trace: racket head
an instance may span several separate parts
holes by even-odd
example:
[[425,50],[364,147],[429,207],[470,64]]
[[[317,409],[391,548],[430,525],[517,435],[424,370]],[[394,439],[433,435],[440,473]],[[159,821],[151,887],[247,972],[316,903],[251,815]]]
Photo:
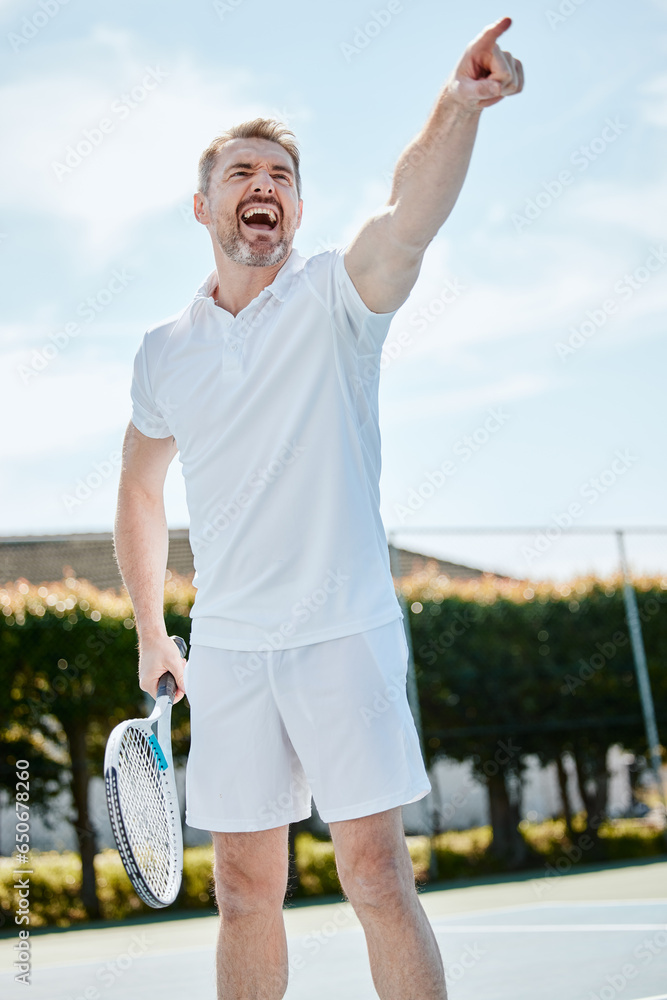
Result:
[[[108,740],[105,753],[104,772],[106,796],[112,829],[122,862],[138,896],[151,907],[158,908],[170,905],[176,899],[182,879],[183,857],[182,827],[171,750],[171,712],[176,683],[171,673],[166,672],[159,680],[154,711],[148,719],[126,721],[115,727]],[[171,636],[183,658],[187,656],[187,645],[181,637]]]
[[164,752],[165,741],[159,741],[159,724],[165,715],[151,723],[147,720],[132,720],[122,723],[113,730],[107,745],[105,757],[105,787],[112,829],[121,859],[137,895],[152,908],[168,907],[176,898],[182,879],[183,852],[181,820],[171,755]]

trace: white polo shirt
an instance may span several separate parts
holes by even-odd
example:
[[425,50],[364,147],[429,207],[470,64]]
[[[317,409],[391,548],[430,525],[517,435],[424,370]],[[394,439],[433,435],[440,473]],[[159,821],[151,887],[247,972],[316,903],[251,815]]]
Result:
[[343,248],[303,258],[295,248],[272,282],[235,317],[212,300],[218,274],[212,272],[183,311],[147,331],[136,356],[131,390],[133,423],[145,436],[175,438],[185,480],[197,593],[191,613],[193,643],[237,650],[265,650],[300,646],[363,631],[403,617],[391,577],[387,541],[379,510],[379,481],[381,465],[378,394],[381,349],[395,312],[376,315],[364,304],[344,266]]

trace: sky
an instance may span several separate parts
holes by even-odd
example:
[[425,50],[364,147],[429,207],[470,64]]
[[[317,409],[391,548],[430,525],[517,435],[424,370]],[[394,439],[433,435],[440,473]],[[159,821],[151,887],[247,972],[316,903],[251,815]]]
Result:
[[[483,111],[466,183],[449,218],[427,249],[418,282],[393,321],[385,347],[380,388],[382,518],[395,544],[523,578],[564,578],[587,572],[610,573],[618,565],[614,534],[586,535],[583,528],[664,527],[667,486],[664,395],[667,364],[667,0],[563,0],[453,3],[440,0],[345,0],[317,6],[304,0],[192,0],[186,3],[63,0],[0,0],[0,128],[5,152],[0,163],[1,394],[4,432],[0,438],[0,536],[112,531],[122,440],[131,412],[129,393],[133,359],[146,329],[183,308],[214,264],[209,236],[191,213],[198,155],[214,135],[237,122],[261,115],[280,119],[295,132],[301,149],[304,213],[293,244],[305,257],[350,242],[367,217],[387,203],[395,161],[420,128],[466,46],[486,25],[508,14],[514,21],[499,43],[524,63],[525,91]],[[628,534],[627,551],[633,571],[667,573],[667,534]],[[188,514],[179,459],[166,476],[165,502],[169,527],[188,527]],[[460,533],[460,528],[529,528],[524,534]]]

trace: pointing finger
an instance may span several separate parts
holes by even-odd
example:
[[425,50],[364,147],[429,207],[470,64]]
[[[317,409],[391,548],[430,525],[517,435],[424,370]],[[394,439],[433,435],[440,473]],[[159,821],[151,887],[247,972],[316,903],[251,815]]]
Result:
[[472,44],[476,50],[492,50],[496,41],[512,24],[512,19],[509,17],[505,17],[486,27],[477,37]]

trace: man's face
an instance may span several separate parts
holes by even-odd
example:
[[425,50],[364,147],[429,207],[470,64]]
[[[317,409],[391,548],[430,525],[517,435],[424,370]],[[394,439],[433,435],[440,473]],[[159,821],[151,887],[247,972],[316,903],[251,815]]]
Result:
[[231,260],[244,265],[258,267],[279,264],[289,255],[296,230],[301,224],[302,202],[298,197],[292,157],[277,143],[263,139],[233,139],[222,147],[210,176],[207,196],[195,195],[195,212],[200,222],[205,225],[221,249]]

